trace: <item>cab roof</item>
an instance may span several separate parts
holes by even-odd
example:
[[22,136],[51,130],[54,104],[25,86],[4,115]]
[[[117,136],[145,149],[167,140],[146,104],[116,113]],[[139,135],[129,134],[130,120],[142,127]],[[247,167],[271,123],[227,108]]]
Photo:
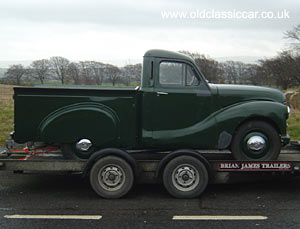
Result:
[[194,62],[194,59],[187,55],[177,52],[170,51],[158,49],[151,49],[153,50],[148,50],[144,55],[144,57],[158,57],[172,59],[179,59]]

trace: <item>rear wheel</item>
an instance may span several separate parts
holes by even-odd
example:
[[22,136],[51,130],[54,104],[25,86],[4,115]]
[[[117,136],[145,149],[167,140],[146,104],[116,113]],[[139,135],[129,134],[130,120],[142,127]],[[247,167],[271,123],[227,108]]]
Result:
[[177,198],[193,198],[198,196],[204,191],[207,186],[208,182],[208,172],[205,166],[202,162],[195,158],[190,156],[179,156],[169,162],[166,166],[163,173],[163,182],[165,187],[169,193],[173,196]]
[[276,160],[280,152],[281,146],[280,136],[276,130],[273,126],[266,122],[260,121],[251,121],[246,123],[239,127],[235,135],[234,136],[231,148],[233,156],[236,160]]
[[131,188],[133,184],[134,178],[133,171],[130,165],[126,161],[121,158],[114,156],[109,156],[102,158],[95,163],[92,168],[90,172],[90,182],[92,187],[96,193],[100,196],[104,198],[119,198],[127,194]]

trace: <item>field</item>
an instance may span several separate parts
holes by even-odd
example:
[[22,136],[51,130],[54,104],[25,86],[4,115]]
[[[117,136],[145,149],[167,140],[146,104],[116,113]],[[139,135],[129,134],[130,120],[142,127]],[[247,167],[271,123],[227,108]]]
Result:
[[[9,134],[13,129],[13,98],[12,100],[13,91],[12,86],[2,85],[0,85],[0,146],[4,146],[5,144],[5,140],[8,138]],[[295,99],[293,99],[291,106],[295,108],[292,111],[290,117],[288,120],[288,134],[290,134],[292,139],[295,140],[299,140],[300,138],[300,111],[297,104],[296,106],[295,103]],[[297,94],[297,100],[299,99]]]
[[13,129],[13,98],[12,100],[13,91],[12,86],[2,85],[0,85],[0,146],[4,146],[5,144],[5,140],[8,138],[9,134]]
[[300,111],[298,110],[292,109],[291,115],[290,116],[288,120],[288,133],[291,137],[292,140],[300,140]]

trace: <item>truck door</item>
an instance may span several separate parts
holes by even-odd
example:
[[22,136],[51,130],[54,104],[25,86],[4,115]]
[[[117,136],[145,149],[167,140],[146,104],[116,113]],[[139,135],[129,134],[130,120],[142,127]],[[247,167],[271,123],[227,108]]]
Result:
[[150,116],[152,120],[152,142],[153,146],[176,148],[178,147],[201,148],[210,147],[216,142],[215,135],[216,132],[215,119],[209,116],[212,111],[212,98],[211,93],[207,84],[198,71],[193,65],[187,62],[168,60],[155,58],[155,84],[152,99],[153,97],[152,110]]

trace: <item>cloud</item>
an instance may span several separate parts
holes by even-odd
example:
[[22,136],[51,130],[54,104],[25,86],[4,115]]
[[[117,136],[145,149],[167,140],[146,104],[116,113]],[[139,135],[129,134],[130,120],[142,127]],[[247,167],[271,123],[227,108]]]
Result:
[[[288,24],[295,24],[299,19],[300,12],[297,0],[280,1],[276,2],[268,0],[264,1],[253,0],[250,2],[233,0],[227,1],[198,1],[193,0],[188,3],[183,1],[152,0],[151,2],[124,0],[126,1],[102,1],[88,0],[84,1],[74,0],[61,0],[45,1],[29,0],[21,1],[12,0],[0,2],[0,19],[27,21],[38,23],[42,22],[47,23],[85,23],[123,27],[196,27],[217,29],[220,28],[237,28],[241,29],[250,28],[260,28],[269,29],[282,28]],[[215,20],[211,19],[191,20],[163,20],[161,16],[161,11],[169,10],[180,11],[213,10],[241,10],[280,11],[286,9],[291,13],[291,20],[279,20],[275,23],[270,20]]]
[[[88,0],[84,1],[76,0],[27,0],[23,1],[11,0],[0,2],[0,25],[1,29],[0,40],[0,60],[49,58],[50,56],[59,55],[75,60],[94,59],[94,60],[140,58],[147,49],[156,48],[170,49],[175,51],[182,50],[196,51],[216,57],[233,55],[266,56],[274,55],[284,47],[283,32],[298,24],[300,20],[300,8],[297,0],[277,1],[263,0],[241,1],[234,0],[224,1],[216,0],[206,1],[192,0],[188,1],[175,0],[171,1],[163,0],[142,1],[132,0],[119,1],[97,0]],[[248,20],[228,19],[224,20],[216,19],[184,19],[164,20],[161,15],[162,11],[174,10],[178,11],[213,10],[259,10],[276,11],[286,9],[290,11],[290,19],[280,20],[262,19]]]

